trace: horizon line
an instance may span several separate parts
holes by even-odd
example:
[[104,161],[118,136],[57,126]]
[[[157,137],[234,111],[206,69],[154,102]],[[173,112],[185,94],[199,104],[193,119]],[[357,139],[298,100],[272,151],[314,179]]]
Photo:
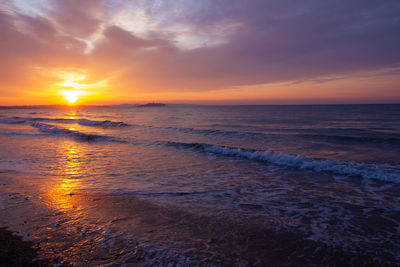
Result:
[[[183,103],[160,103],[161,104],[165,104],[166,106],[170,105],[177,106],[316,106],[353,105],[400,105],[400,102],[386,103],[307,103],[285,104],[270,104],[272,103],[266,104],[205,104]],[[139,107],[143,107],[141,103],[130,104],[125,103],[121,104],[90,104],[74,105],[52,104],[46,104],[40,105],[42,104],[24,105],[0,105],[0,109],[15,109],[44,108],[70,108],[91,107],[95,108],[96,107],[122,107],[126,106]]]

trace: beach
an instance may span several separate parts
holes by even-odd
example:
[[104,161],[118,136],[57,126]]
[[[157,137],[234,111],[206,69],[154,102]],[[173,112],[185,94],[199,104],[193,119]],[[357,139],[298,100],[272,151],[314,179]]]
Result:
[[[339,264],[343,266],[376,266],[384,261],[395,262],[394,258],[388,256],[379,260],[361,251],[353,252],[346,251],[341,247],[328,246],[324,243],[308,239],[300,233],[281,229],[263,218],[248,218],[244,223],[243,218],[213,217],[202,214],[193,214],[175,207],[160,207],[135,198],[118,195],[95,195],[82,192],[70,193],[65,195],[72,208],[60,212],[50,211],[41,214],[40,221],[28,221],[35,210],[14,208],[8,218],[8,222],[18,235],[24,235],[24,239],[32,241],[24,243],[9,232],[2,236],[6,242],[2,248],[16,252],[7,255],[9,262],[22,261],[21,265],[26,265],[30,259],[37,259],[32,263],[42,267],[51,262],[68,266],[120,264],[157,265],[218,266],[222,265],[253,266],[269,264],[273,266],[293,265],[300,266],[318,265],[331,266]],[[31,228],[40,228],[44,221],[46,226],[30,237]],[[87,210],[87,213],[76,215],[80,210]],[[37,242],[35,247],[32,239]],[[36,250],[29,250],[33,246]],[[36,249],[40,249],[38,256]],[[366,247],[371,250],[375,247]],[[18,198],[25,197],[21,194]]]
[[0,266],[48,266],[49,262],[37,259],[38,256],[37,249],[34,249],[34,243],[30,241],[24,241],[19,237],[4,228],[0,228]]

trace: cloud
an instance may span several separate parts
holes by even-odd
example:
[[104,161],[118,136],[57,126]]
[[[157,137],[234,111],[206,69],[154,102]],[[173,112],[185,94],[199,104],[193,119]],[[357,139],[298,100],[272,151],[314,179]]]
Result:
[[[191,50],[179,50],[166,42],[165,49],[156,49],[145,54],[135,54],[140,43],[144,46],[153,40],[140,40],[129,32],[124,32],[116,27],[105,30],[105,36],[109,42],[109,52],[114,47],[129,49],[132,53],[121,53],[119,49],[114,50],[113,58],[123,58],[127,65],[123,67],[129,70],[129,61],[133,62],[132,67],[133,73],[138,75],[137,62],[144,64],[139,74],[143,78],[153,74],[159,81],[154,87],[163,83],[172,88],[187,90],[204,90],[234,86],[271,82],[294,81],[384,68],[398,66],[400,62],[400,53],[397,48],[400,44],[400,37],[397,33],[400,29],[397,13],[400,9],[397,1],[354,1],[350,3],[343,1],[271,1],[233,1],[214,1],[197,13],[191,13],[190,17],[180,17],[179,23],[187,25],[204,33],[204,29],[225,21],[241,23],[240,29],[229,37],[228,42],[216,47],[203,47]],[[120,33],[115,35],[109,33]]]
[[[205,92],[252,85],[274,83],[324,80],[329,81],[332,77],[349,76],[353,73],[381,71],[390,68],[400,68],[400,20],[398,15],[400,11],[400,2],[396,0],[381,1],[373,0],[339,1],[293,0],[271,1],[220,0],[199,2],[191,1],[162,2],[158,4],[140,1],[58,1],[49,2],[51,5],[32,15],[22,12],[15,5],[13,12],[0,11],[0,49],[2,77],[0,81],[2,88],[26,88],[35,77],[37,68],[61,69],[78,68],[87,70],[88,78],[107,79],[126,94],[130,92],[186,92],[190,91]],[[129,21],[129,10],[137,14]],[[117,19],[124,13],[124,23]],[[92,46],[88,54],[87,46],[89,42]],[[191,44],[184,48],[180,42]],[[137,20],[144,17],[146,23]],[[135,31],[135,25],[141,26]]]
[[47,9],[45,15],[55,23],[61,31],[62,31],[66,34],[76,37],[85,38],[95,33],[99,28],[103,22],[102,18],[106,18],[106,12],[103,0],[87,0],[83,1],[79,0],[70,0],[66,1],[62,0],[57,0],[50,2],[54,5]]
[[44,18],[38,17],[35,18],[19,14],[13,15],[0,11],[0,34],[3,38],[0,42],[0,68],[1,72],[0,85],[0,92],[2,96],[15,95],[20,95],[33,90],[40,90],[44,82],[39,80],[39,74],[36,69],[42,68],[61,68],[79,65],[82,61],[81,55],[85,47],[83,43],[69,36],[60,35],[51,22]]

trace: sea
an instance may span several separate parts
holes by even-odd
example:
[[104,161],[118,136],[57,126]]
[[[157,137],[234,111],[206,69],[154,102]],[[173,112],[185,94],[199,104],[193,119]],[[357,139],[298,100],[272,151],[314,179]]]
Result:
[[46,258],[57,264],[85,266],[390,266],[400,266],[400,105],[304,105],[202,106],[168,105],[164,107],[139,107],[127,106],[13,109],[0,109],[0,227],[7,227],[25,240],[34,242],[40,250],[40,258]]

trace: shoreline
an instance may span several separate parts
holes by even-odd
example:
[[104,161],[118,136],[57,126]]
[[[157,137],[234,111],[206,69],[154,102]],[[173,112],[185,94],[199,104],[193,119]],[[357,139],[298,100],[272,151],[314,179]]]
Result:
[[[258,224],[256,220],[231,220],[227,217],[222,218],[198,213],[194,214],[175,207],[159,205],[127,195],[101,194],[89,194],[85,192],[76,191],[64,195],[64,199],[72,210],[54,211],[48,214],[53,219],[45,223],[53,226],[49,231],[40,231],[35,234],[37,243],[42,249],[35,248],[34,242],[24,240],[6,228],[0,228],[1,266],[47,266],[55,262],[64,266],[85,264],[109,264],[132,263],[136,264],[179,263],[182,256],[185,262],[200,263],[207,265],[219,264],[226,265],[233,265],[238,262],[252,266],[261,263],[269,263],[277,266],[285,264],[303,266],[315,264],[329,266],[339,265],[348,266],[351,262],[365,266],[376,266],[380,261],[360,251],[353,253],[340,246],[336,247],[308,239],[300,233],[272,227],[271,223]],[[74,212],[76,208],[91,211],[85,214],[86,219],[74,224]],[[34,261],[39,254],[42,260]],[[125,239],[131,235],[132,239]],[[388,258],[389,263],[394,260]],[[114,232],[122,229],[126,230]]]

